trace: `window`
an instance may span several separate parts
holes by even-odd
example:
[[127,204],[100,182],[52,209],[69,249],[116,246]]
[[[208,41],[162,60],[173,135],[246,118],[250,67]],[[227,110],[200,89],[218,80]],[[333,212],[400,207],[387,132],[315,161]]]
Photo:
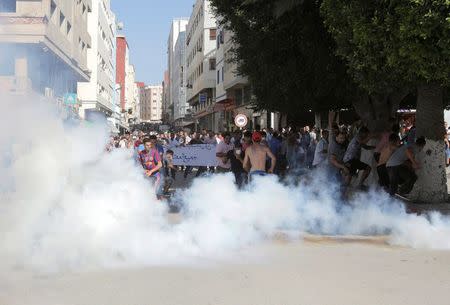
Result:
[[71,22],[67,22],[67,33],[69,36],[72,27],[70,23]]
[[218,69],[217,74],[217,84],[221,83],[220,82],[220,72]]
[[50,15],[53,16],[56,10],[56,5],[54,1],[52,0],[51,2],[50,11]]
[[209,70],[215,70],[216,68],[216,59],[214,58],[210,58],[209,61]]
[[224,70],[223,66],[221,70],[222,74],[221,72],[222,76],[222,81],[224,81]]
[[65,20],[65,17],[63,13],[61,11],[60,16],[60,26],[62,27]]
[[210,29],[210,35],[209,33],[210,39],[211,40],[216,40],[216,35],[217,37],[216,32],[217,32],[216,29]]
[[1,0],[0,3],[0,12],[4,12],[8,13],[9,12],[13,13],[16,12],[16,0]]

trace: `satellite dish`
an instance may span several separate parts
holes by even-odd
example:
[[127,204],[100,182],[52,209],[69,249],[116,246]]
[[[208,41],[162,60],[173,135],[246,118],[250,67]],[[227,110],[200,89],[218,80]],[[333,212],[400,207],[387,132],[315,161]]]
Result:
[[123,30],[124,26],[124,23],[123,22],[119,22],[118,24],[117,22],[117,30]]

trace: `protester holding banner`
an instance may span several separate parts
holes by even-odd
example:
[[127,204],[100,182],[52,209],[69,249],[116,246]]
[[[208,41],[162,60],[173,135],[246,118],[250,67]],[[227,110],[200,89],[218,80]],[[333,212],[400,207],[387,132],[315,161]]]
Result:
[[225,131],[222,135],[223,140],[216,146],[216,155],[218,163],[218,165],[216,169],[218,173],[225,173],[230,171],[231,169],[231,163],[228,157],[227,156],[228,152],[234,149],[234,145],[231,142],[231,138],[229,133]]

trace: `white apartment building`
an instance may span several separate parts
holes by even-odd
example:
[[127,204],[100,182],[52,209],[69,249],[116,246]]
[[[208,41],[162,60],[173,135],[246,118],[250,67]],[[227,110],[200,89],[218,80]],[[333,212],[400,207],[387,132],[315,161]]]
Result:
[[108,118],[112,116],[116,109],[115,92],[115,67],[114,63],[115,59],[116,23],[115,16],[110,9],[110,0],[92,0],[92,11],[88,13],[88,31],[92,39],[92,44],[88,51],[88,68],[91,72],[90,82],[84,82],[78,83],[78,97],[81,102],[80,116],[85,118],[85,112],[90,111],[96,111],[105,113]]
[[[135,69],[134,65],[127,64],[126,68],[125,85],[125,108],[127,111],[127,120],[128,124],[133,124],[137,123],[137,111],[139,104],[139,93],[136,82],[136,76]],[[125,61],[129,63],[129,59]]]
[[136,102],[135,105],[134,113],[135,121],[136,124],[140,123],[140,119],[141,115],[140,113],[141,97],[141,87],[140,87],[138,82],[135,82],[134,89],[134,98]]
[[175,81],[178,81],[180,73],[178,69],[181,65],[176,66],[177,56],[178,58],[179,54],[177,54],[175,49],[180,33],[185,33],[189,18],[177,18],[172,21],[168,41],[167,47],[168,65],[168,83],[165,83],[166,91],[167,89],[165,101],[169,104],[164,107],[168,113],[169,121],[172,122],[174,121],[175,107],[175,103],[174,96],[177,95],[178,88],[174,84]]
[[88,71],[87,52],[92,45],[91,38],[88,32],[88,15],[92,10],[92,0],[45,0],[37,1],[15,0],[1,0],[0,7],[0,89],[12,92],[20,92],[33,91],[57,98],[62,97],[66,94],[76,94],[78,82],[88,82],[90,78],[90,72]]
[[187,80],[187,101],[193,109],[195,117],[198,122],[197,127],[217,130],[217,124],[218,120],[214,112],[214,102],[216,95],[216,20],[211,10],[210,3],[208,0],[197,0],[194,6],[186,31],[186,58]]
[[180,32],[177,41],[175,45],[174,60],[174,70],[179,73],[174,73],[172,84],[172,92],[174,115],[174,125],[178,127],[184,127],[192,123],[190,116],[190,108],[187,102],[186,97],[186,32]]

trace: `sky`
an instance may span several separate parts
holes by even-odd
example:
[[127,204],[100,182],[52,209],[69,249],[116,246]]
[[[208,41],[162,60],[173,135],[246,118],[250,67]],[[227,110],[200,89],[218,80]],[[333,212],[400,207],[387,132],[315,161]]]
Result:
[[148,85],[161,84],[164,72],[167,68],[167,42],[170,30],[171,20],[178,17],[189,17],[195,0],[111,0],[112,9],[115,14],[118,21],[124,23],[124,29],[119,33],[126,36],[130,51],[130,62],[135,66],[136,72],[136,81],[141,81]]

